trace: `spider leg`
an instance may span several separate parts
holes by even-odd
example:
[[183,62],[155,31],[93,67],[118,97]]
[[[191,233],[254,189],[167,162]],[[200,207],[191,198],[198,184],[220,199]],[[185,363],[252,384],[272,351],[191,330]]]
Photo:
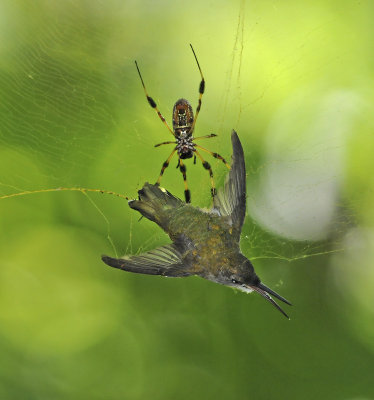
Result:
[[167,142],[163,142],[155,145],[154,147],[158,147],[162,145],[170,144],[174,144],[177,142],[173,141],[165,141]]
[[214,180],[213,173],[212,169],[209,163],[203,159],[203,158],[197,150],[195,148],[195,152],[200,159],[204,168],[209,171],[210,178],[211,182],[211,194],[213,199],[216,194],[215,184]]
[[195,148],[196,147],[208,153],[212,156],[217,159],[220,159],[226,166],[230,171],[231,168],[230,166],[226,161],[220,154],[212,152],[211,151],[204,148],[200,146],[195,144]]
[[185,197],[185,201],[186,203],[190,203],[191,202],[191,198],[190,191],[188,188],[186,173],[186,167],[182,161],[183,160],[179,159],[180,170],[183,176],[185,191],[184,190]]
[[198,139],[202,139],[215,137],[219,135],[213,133],[212,134],[198,137],[193,138],[194,141]]
[[191,44],[190,45],[191,49],[194,55],[195,59],[197,63],[198,68],[200,72],[201,77],[201,81],[199,87],[199,95],[198,104],[194,118],[193,122],[191,126],[190,132],[193,132],[199,112],[200,112],[202,97],[204,93],[205,87],[205,80],[196,55],[194,50]]
[[160,185],[161,180],[165,170],[169,165],[170,161],[177,149],[178,148],[174,148],[173,150],[166,161],[164,162],[159,176],[157,180],[156,185]]
[[161,120],[173,136],[175,136],[174,132],[171,129],[167,123],[165,119],[159,110],[156,103],[153,99],[153,98],[148,95],[142,76],[140,72],[140,70],[136,61],[135,62],[135,63],[144,91],[148,102],[152,108],[154,108],[158,115]]

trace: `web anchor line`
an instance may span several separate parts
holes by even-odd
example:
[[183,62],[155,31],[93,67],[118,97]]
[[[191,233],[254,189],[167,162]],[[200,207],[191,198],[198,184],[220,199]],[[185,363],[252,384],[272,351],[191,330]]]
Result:
[[0,200],[10,198],[23,196],[33,194],[52,192],[67,191],[76,191],[80,192],[84,194],[87,192],[94,192],[104,194],[108,194],[112,195],[129,200],[128,196],[111,191],[100,189],[83,188],[73,187],[74,188],[58,187],[60,188],[55,188],[43,189],[27,191],[19,192],[0,196]]

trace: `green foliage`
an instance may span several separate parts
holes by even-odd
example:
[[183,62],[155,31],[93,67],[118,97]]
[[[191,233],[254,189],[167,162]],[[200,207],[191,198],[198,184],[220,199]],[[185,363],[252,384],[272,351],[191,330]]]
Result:
[[[13,399],[284,399],[368,399],[374,397],[373,259],[374,237],[373,129],[372,28],[373,4],[363,1],[313,1],[187,2],[73,1],[55,2],[39,0],[31,2],[3,1],[0,7],[0,123],[0,399]],[[188,43],[193,44],[207,82],[195,135],[216,133],[220,136],[200,144],[230,159],[230,130],[235,127],[243,143],[248,171],[248,216],[243,227],[242,251],[251,258],[262,281],[293,302],[288,322],[259,296],[242,294],[197,278],[178,279],[133,275],[108,268],[100,259],[100,254],[135,253],[169,242],[167,236],[153,224],[132,212],[124,199],[103,194],[61,191],[5,198],[13,193],[63,187],[78,187],[107,190],[133,197],[145,181],[154,182],[171,149],[168,145],[155,149],[152,145],[172,138],[146,101],[133,61],[137,59],[149,92],[169,123],[173,103],[183,96],[197,106],[199,74]],[[186,161],[193,204],[209,206],[209,176],[201,165]],[[182,198],[183,183],[174,158],[161,184]],[[210,160],[219,187],[227,171],[220,161]]]

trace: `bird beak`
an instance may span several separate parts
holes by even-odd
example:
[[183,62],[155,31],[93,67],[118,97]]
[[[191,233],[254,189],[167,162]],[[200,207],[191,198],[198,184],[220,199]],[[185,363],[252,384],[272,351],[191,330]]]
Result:
[[290,319],[289,317],[278,304],[274,301],[270,295],[271,295],[285,303],[289,305],[293,305],[290,302],[272,290],[260,282],[257,286],[250,286],[250,288],[257,292],[263,297],[267,300],[276,308],[287,318]]

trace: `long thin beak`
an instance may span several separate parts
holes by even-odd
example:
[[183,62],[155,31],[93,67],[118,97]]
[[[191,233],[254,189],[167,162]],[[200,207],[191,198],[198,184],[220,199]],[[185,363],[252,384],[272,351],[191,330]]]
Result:
[[279,305],[274,301],[270,295],[270,294],[274,296],[276,298],[289,305],[293,305],[290,302],[272,290],[260,282],[257,286],[250,286],[253,290],[257,292],[267,300],[276,308],[287,318],[290,319],[289,317]]

